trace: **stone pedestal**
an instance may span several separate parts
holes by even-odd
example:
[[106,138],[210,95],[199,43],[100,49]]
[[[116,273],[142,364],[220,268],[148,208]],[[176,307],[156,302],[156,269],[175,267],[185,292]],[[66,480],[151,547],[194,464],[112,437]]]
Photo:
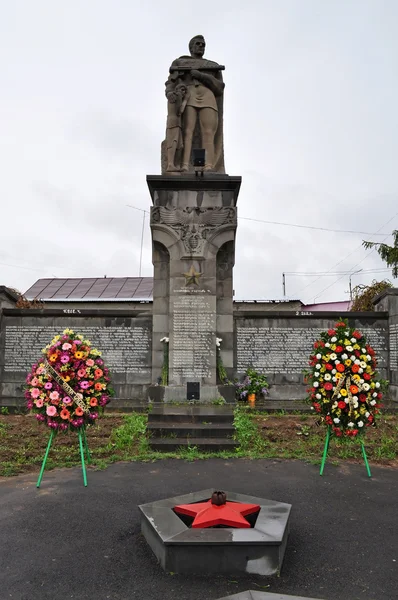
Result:
[[209,401],[219,396],[216,364],[217,354],[216,337],[221,338],[221,357],[228,374],[232,378],[233,366],[233,298],[232,271],[234,263],[237,220],[236,204],[241,182],[241,177],[206,173],[196,175],[189,174],[178,176],[146,176],[152,199],[151,221],[154,273],[153,312],[153,342],[152,371],[153,381],[157,381],[160,375],[164,357],[162,338],[169,337],[169,379],[164,396],[165,401],[186,399],[186,382],[201,382],[200,399]]

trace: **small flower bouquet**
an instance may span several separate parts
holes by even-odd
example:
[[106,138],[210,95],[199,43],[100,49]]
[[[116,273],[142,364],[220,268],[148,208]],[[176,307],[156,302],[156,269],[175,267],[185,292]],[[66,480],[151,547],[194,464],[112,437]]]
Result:
[[238,397],[241,400],[247,400],[248,395],[254,394],[257,398],[260,394],[264,396],[270,394],[268,389],[269,385],[267,379],[265,375],[259,373],[250,367],[246,372],[246,373],[242,381],[235,384],[236,386]]
[[36,413],[36,419],[56,431],[78,430],[83,427],[94,423],[110,400],[114,392],[110,387],[110,376],[99,351],[91,347],[91,343],[82,336],[67,328],[62,336],[58,335],[42,350],[43,357],[32,368],[26,379],[27,384],[25,394],[28,409]]
[[308,385],[308,400],[315,411],[321,415],[323,420],[337,437],[347,436],[352,437],[363,434],[367,427],[375,425],[383,395],[382,391],[387,383],[379,379],[376,370],[377,362],[375,352],[361,332],[348,326],[347,320],[340,320],[334,328],[322,333],[320,339],[314,343],[314,352],[310,357],[309,364],[311,368],[305,374]]

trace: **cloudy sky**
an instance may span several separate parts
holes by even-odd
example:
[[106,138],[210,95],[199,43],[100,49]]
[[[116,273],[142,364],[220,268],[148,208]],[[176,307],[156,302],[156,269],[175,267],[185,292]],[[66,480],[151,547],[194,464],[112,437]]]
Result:
[[[286,271],[286,294],[309,303],[348,299],[349,272],[363,270],[351,277],[353,285],[391,276],[376,253],[362,249],[362,239],[391,242],[391,231],[398,228],[398,3],[394,0],[227,0],[194,2],[143,0],[2,0],[0,24],[0,191],[1,197],[0,284],[26,291],[39,277],[138,276],[143,213],[126,205],[149,210],[150,199],[145,180],[146,174],[160,174],[160,144],[165,132],[166,103],[163,88],[171,61],[186,52],[189,39],[198,32],[206,35],[206,57],[225,65],[225,157],[227,173],[242,176],[235,267],[235,297],[239,299],[273,299],[282,298],[282,273]],[[146,222],[141,275],[152,276],[150,229]],[[246,220],[242,217],[301,226],[368,233],[342,233]]]

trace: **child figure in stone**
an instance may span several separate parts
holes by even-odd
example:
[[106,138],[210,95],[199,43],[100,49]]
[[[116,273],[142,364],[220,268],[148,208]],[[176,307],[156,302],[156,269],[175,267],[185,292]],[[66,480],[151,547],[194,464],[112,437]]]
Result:
[[166,93],[168,101],[168,111],[166,132],[167,165],[166,172],[176,172],[182,170],[175,165],[176,152],[183,148],[182,123],[182,116],[188,99],[187,94],[187,85],[178,82],[172,90],[166,90]]

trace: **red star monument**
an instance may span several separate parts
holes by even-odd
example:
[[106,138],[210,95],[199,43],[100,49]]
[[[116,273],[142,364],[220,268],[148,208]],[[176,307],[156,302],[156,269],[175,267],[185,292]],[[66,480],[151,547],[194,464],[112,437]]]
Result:
[[219,505],[212,504],[211,499],[205,502],[175,506],[174,511],[179,514],[195,517],[191,527],[194,528],[204,528],[213,527],[219,525],[224,525],[228,527],[243,528],[251,528],[250,524],[244,517],[260,510],[260,506],[255,504],[249,504],[227,501],[225,504]]

